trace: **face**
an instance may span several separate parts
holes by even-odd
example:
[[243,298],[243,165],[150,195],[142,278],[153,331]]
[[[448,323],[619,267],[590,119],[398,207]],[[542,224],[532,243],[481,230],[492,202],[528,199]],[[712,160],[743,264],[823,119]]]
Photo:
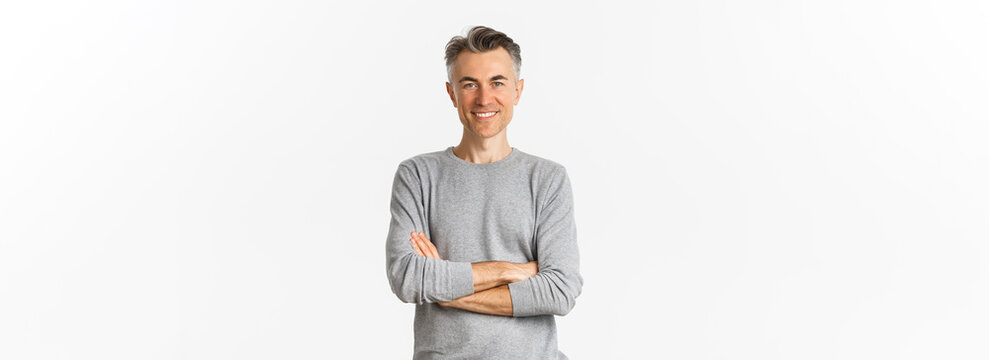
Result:
[[447,91],[466,130],[480,138],[489,138],[502,133],[512,119],[514,105],[518,103],[523,87],[523,80],[517,80],[510,55],[504,48],[499,48],[481,53],[473,53],[469,51],[462,51],[457,57],[452,68],[452,83],[446,82]]

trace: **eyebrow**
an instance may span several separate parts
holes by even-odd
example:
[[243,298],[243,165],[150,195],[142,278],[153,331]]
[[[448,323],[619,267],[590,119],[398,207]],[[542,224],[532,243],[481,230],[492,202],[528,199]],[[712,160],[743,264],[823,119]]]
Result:
[[[508,78],[502,75],[496,75],[492,77],[491,76],[490,81],[503,80],[508,80]],[[469,81],[478,82],[478,80],[472,77],[464,76],[458,82],[458,83],[466,81]]]

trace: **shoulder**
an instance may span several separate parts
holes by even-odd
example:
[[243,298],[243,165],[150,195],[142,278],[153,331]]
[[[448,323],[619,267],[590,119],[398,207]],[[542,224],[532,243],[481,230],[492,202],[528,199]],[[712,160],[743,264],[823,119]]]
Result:
[[570,189],[570,182],[566,167],[561,163],[536,155],[520,152],[522,162],[529,174],[529,181],[536,193],[546,196]]
[[566,167],[560,163],[543,157],[527,153],[520,151],[522,161],[529,170],[534,176],[546,179],[554,179],[565,178],[567,175]]
[[405,172],[418,173],[439,167],[443,160],[446,149],[437,151],[419,154],[406,159],[400,162],[398,166],[398,172]]

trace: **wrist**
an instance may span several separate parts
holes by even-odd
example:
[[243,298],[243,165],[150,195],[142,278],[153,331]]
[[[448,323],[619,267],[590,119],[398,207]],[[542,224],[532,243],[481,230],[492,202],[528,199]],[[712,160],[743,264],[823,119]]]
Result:
[[492,261],[472,263],[474,287],[476,292],[507,283],[505,277],[505,272],[501,262]]
[[513,263],[498,261],[486,261],[488,262],[472,263],[473,276],[475,287],[481,286],[485,289],[496,286],[505,285],[515,281],[519,281],[518,276],[518,269]]

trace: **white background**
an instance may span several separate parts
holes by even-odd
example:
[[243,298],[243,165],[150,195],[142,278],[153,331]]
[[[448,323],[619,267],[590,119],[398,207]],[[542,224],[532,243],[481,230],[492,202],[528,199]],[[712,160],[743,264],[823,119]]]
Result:
[[457,144],[462,128],[445,92],[444,44],[473,25],[485,24],[510,34],[521,46],[526,87],[508,132],[512,147],[565,164],[572,180],[585,287],[572,313],[558,319],[560,348],[573,359],[984,359],[989,357],[989,144],[988,8],[983,1],[849,1],[507,2],[450,2],[428,6],[412,2],[341,4],[317,1],[4,2],[0,7],[0,359],[390,359],[411,357],[413,305],[402,303],[390,291],[383,266],[391,180],[400,160]]

